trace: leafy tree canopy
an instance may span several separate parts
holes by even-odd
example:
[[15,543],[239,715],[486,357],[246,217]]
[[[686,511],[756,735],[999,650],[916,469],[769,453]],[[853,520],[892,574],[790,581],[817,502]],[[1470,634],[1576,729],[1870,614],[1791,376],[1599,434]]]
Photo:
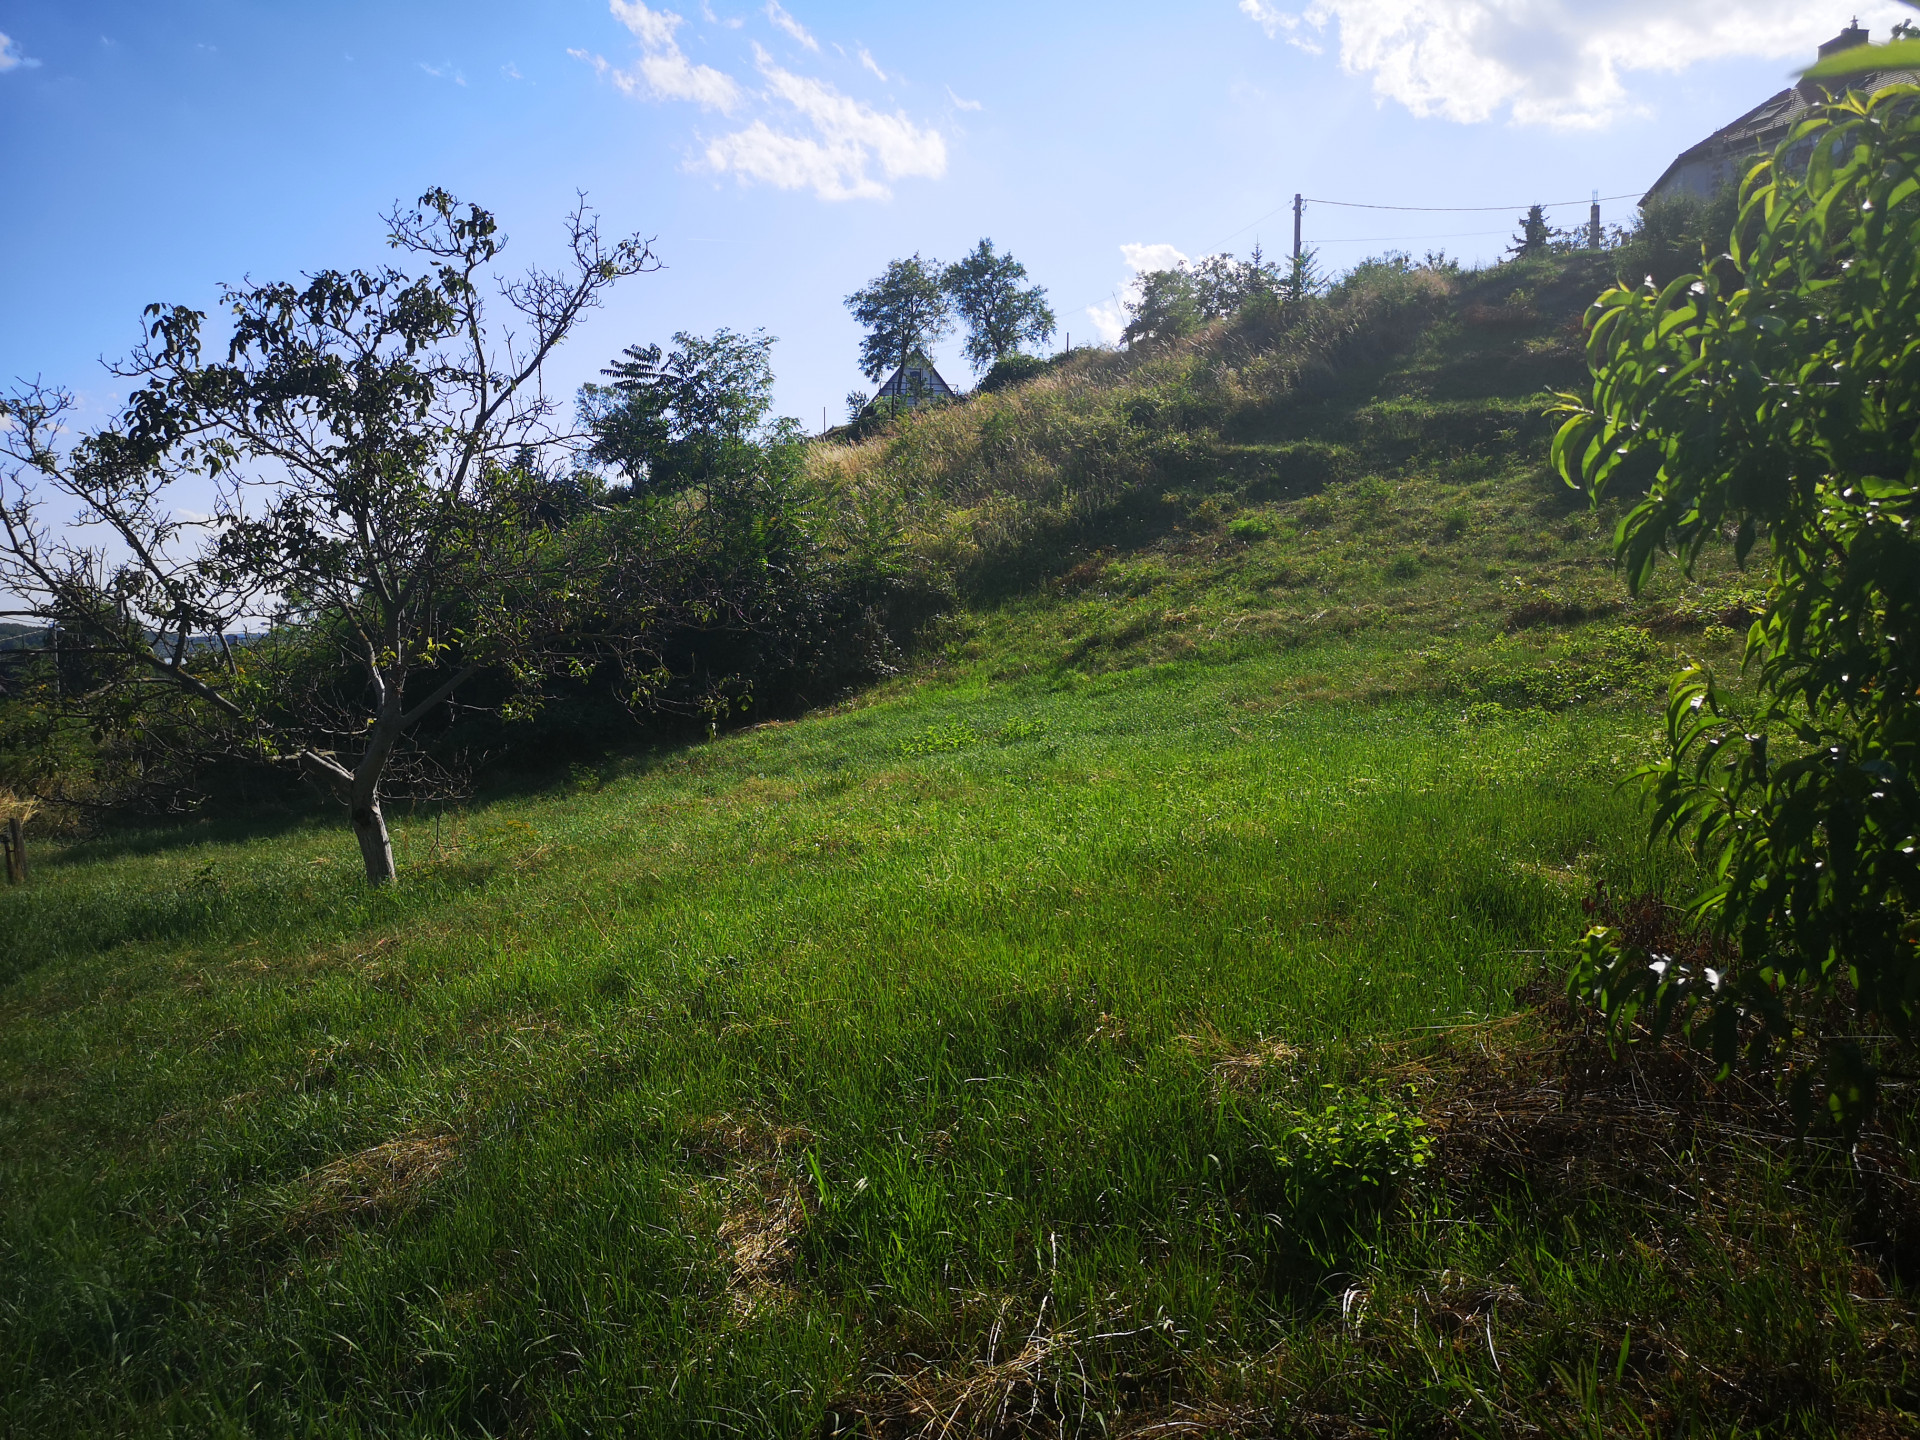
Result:
[[1144,273],[1137,278],[1135,295],[1127,304],[1129,321],[1122,334],[1122,342],[1128,346],[1175,339],[1192,332],[1202,321],[1196,284],[1192,274],[1185,266]]
[[748,336],[722,328],[710,338],[677,332],[671,352],[655,345],[630,346],[603,372],[613,383],[582,387],[579,408],[593,440],[588,454],[597,463],[614,467],[636,492],[668,494],[707,485],[739,469],[744,457],[765,437],[774,381],[770,355],[776,339],[759,330]]
[[890,262],[883,274],[847,298],[845,304],[866,331],[860,347],[860,368],[868,380],[878,382],[908,358],[916,348],[930,352],[952,329],[952,303],[945,284],[945,269],[937,262],[916,255]]
[[999,361],[1019,351],[1023,342],[1042,344],[1054,334],[1057,322],[1042,286],[1024,284],[1028,274],[1024,266],[1009,255],[997,254],[991,239],[982,239],[967,257],[947,267],[943,279],[946,290],[969,332],[963,351],[976,373],[987,371]]
[[1284,284],[1280,266],[1267,260],[1257,243],[1249,259],[1243,260],[1224,253],[1204,257],[1192,266],[1196,309],[1202,320],[1210,320],[1234,314],[1255,298],[1276,294]]
[[1126,305],[1131,319],[1121,338],[1126,345],[1181,337],[1207,322],[1231,315],[1257,299],[1291,294],[1295,288],[1302,297],[1317,290],[1321,283],[1308,255],[1299,275],[1285,276],[1276,263],[1267,261],[1257,244],[1249,260],[1224,253],[1207,256],[1196,262],[1144,274],[1137,279],[1135,297]]

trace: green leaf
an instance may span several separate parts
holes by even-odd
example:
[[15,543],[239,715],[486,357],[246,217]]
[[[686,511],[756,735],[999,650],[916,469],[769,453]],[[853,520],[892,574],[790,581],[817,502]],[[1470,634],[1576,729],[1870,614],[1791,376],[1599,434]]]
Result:
[[1803,78],[1820,80],[1888,70],[1920,69],[1920,39],[1902,39],[1881,44],[1859,46],[1827,56],[1801,72]]

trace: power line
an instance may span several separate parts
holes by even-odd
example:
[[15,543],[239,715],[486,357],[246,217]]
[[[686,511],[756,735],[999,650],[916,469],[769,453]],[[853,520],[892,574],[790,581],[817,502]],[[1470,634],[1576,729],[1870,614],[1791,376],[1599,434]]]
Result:
[[[1417,207],[1344,202],[1303,197],[1305,203],[1347,208],[1418,213],[1475,213],[1500,212],[1529,209],[1534,202],[1512,205],[1469,207]],[[1596,203],[1589,199],[1542,203],[1540,209],[1561,208]],[[1633,198],[1633,195],[1617,195],[1610,197],[1599,197],[1600,203]]]
[[1453,232],[1413,235],[1387,235],[1367,237],[1322,237],[1316,243],[1320,245],[1344,243],[1370,243],[1379,242],[1427,240],[1450,238],[1479,238],[1506,233],[1504,229],[1493,231],[1465,232]]
[[[1420,207],[1347,202],[1300,197],[1304,203],[1332,207],[1403,213],[1507,213],[1529,210],[1534,202],[1517,205],[1462,207]],[[1381,243],[1404,240],[1421,240],[1447,238],[1480,238],[1502,232],[1488,231],[1439,235],[1330,238],[1319,242],[1323,244],[1352,243]],[[1228,241],[1236,239],[1274,216],[1292,208],[1293,202],[1289,201],[1237,229],[1210,248],[1210,253],[1219,251]],[[1564,208],[1638,198],[1638,192],[1602,197],[1541,204],[1540,209]],[[1116,291],[1110,296],[1116,304],[1122,304]]]

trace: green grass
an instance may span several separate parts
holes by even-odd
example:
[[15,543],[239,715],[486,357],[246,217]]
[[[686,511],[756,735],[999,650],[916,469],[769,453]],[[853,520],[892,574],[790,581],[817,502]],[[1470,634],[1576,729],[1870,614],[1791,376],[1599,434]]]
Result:
[[1683,648],[1728,657],[1731,634],[1703,628],[1740,594],[1722,570],[1623,608],[1592,521],[1566,512],[1522,442],[1456,456],[1421,435],[1465,423],[1441,401],[1387,402],[1452,375],[1450,331],[1370,382],[1379,397],[1233,442],[1284,448],[1286,427],[1386,434],[1358,477],[1262,499],[1254,460],[1227,481],[1177,479],[1145,532],[1083,536],[1045,584],[944,620],[912,672],[844,706],[689,747],[610,758],[544,790],[396,823],[403,882],[369,894],[338,821],[122,832],[40,850],[34,884],[0,896],[0,1427],[19,1434],[367,1435],[1316,1434],[1898,1434],[1916,1408],[1914,1314],[1849,1172],[1824,1150],[1712,1129],[1658,1074],[1639,1108],[1593,1075],[1600,1108],[1558,1108],[1577,1042],[1515,995],[1578,936],[1588,895],[1679,891],[1685,862],[1642,843],[1644,818],[1618,781],[1652,752],[1663,675]]

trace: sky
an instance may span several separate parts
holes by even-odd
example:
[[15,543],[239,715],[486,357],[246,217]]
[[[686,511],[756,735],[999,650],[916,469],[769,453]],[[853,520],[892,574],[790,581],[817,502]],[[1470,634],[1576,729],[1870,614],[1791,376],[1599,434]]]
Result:
[[[137,342],[141,307],[154,300],[211,308],[220,284],[388,261],[380,214],[436,185],[490,208],[510,237],[507,265],[555,261],[563,217],[583,191],[609,232],[650,236],[664,269],[624,281],[554,361],[551,382],[571,391],[627,345],[728,328],[774,334],[778,408],[813,427],[843,418],[847,391],[871,388],[855,363],[859,332],[842,301],[897,256],[955,259],[985,236],[1026,264],[1076,345],[1116,338],[1128,281],[1142,267],[1223,250],[1290,248],[1292,195],[1306,194],[1305,238],[1333,272],[1392,248],[1496,259],[1526,203],[1576,201],[1552,218],[1580,222],[1596,189],[1616,222],[1675,155],[1775,92],[1856,14],[1878,40],[1914,10],[1893,0],[1197,0],[1174,6],[1130,0],[972,0],[960,5],[745,0],[0,0],[0,384],[34,376],[78,392],[83,424],[104,421],[120,393],[101,365]],[[956,339],[937,358],[951,381],[969,383]],[[1476,212],[1342,208],[1330,203],[1492,209]]]

